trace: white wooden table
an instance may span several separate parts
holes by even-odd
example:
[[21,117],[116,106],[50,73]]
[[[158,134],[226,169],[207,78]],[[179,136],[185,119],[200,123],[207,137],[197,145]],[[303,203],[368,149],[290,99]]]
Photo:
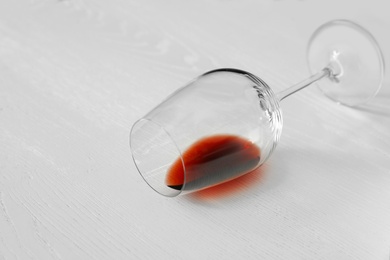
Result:
[[264,79],[277,92],[307,77],[305,50],[310,34],[322,23],[335,18],[354,19],[373,31],[382,46],[389,64],[389,1],[294,1],[214,0],[210,1],[94,0],[0,0],[0,259],[328,259],[389,259],[390,243],[390,81],[388,76],[378,97],[364,108],[354,109],[338,105],[324,97],[316,87],[306,89],[283,102],[284,128],[280,143],[272,157],[258,173],[235,182],[233,191],[216,193],[206,192],[174,198],[166,198],[152,191],[139,176],[131,159],[127,136],[132,124],[169,94],[199,74],[215,68],[232,67],[247,70]]

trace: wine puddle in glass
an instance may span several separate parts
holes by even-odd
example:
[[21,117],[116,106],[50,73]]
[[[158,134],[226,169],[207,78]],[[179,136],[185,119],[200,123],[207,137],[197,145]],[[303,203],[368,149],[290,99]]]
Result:
[[316,82],[324,94],[336,102],[349,106],[357,106],[365,103],[375,96],[381,87],[384,76],[384,63],[381,51],[374,37],[362,27],[350,21],[336,20],[324,24],[315,31],[309,42],[307,53],[308,63],[312,76],[305,80],[277,94],[260,78],[248,72],[235,69],[218,69],[205,73],[178,90],[133,125],[130,135],[130,145],[134,162],[141,175],[151,188],[163,195],[171,197],[203,189],[229,181],[252,171],[264,163],[274,150],[280,138],[283,123],[279,103],[288,96]]

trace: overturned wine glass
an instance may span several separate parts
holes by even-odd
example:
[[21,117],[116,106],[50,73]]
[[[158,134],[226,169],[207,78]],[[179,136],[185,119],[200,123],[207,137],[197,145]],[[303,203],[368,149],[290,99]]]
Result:
[[251,171],[263,164],[274,150],[280,138],[283,122],[279,102],[292,94],[316,82],[324,94],[336,102],[349,106],[357,106],[365,103],[375,96],[381,87],[384,76],[384,62],[381,50],[373,36],[361,26],[353,22],[345,20],[333,20],[319,27],[312,36],[309,42],[307,52],[308,65],[312,74],[309,78],[277,94],[260,78],[246,71],[227,68],[210,71],[200,76],[175,92],[133,125],[130,134],[130,146],[134,162],[142,177],[154,190],[163,195],[171,197],[203,189],[234,179]]

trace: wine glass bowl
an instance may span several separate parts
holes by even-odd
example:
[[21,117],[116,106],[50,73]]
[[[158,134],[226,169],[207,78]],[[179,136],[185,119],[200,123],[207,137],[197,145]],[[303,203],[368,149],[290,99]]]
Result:
[[[280,137],[282,126],[282,117],[278,100],[267,84],[257,77],[245,71],[233,69],[220,69],[205,73],[174,93],[140,120],[135,123],[130,133],[130,144],[134,161],[139,171],[147,183],[155,190],[164,196],[175,196],[181,193],[202,189],[240,176],[254,169],[263,163],[272,153]],[[203,176],[194,182],[194,174],[189,173],[194,167],[194,159],[184,153],[197,140],[203,140],[222,153],[224,158],[196,161],[198,174]],[[169,187],[166,176],[175,161],[180,164],[182,168],[181,177],[176,177],[182,180],[181,186]],[[242,145],[247,139],[252,144],[259,148],[259,158],[244,159],[243,155],[253,149],[247,145]],[[208,176],[204,176],[204,172],[213,170],[219,173]],[[215,152],[210,150],[204,157],[210,157]],[[228,143],[229,148],[222,147],[222,142]],[[222,164],[227,166],[221,171]],[[219,165],[219,169],[214,169]]]

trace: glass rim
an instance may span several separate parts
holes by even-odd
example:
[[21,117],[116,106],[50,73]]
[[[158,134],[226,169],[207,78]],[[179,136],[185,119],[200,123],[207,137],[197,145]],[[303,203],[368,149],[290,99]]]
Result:
[[[166,197],[175,197],[181,194],[182,194],[186,184],[186,172],[184,160],[182,153],[178,146],[176,142],[172,137],[170,133],[160,124],[148,118],[143,117],[135,121],[130,131],[129,138],[129,144],[132,157],[134,163],[138,172],[146,183],[157,193]],[[163,193],[151,184],[147,179],[136,161],[132,144],[132,140],[133,132],[134,128],[140,123],[143,121],[146,121],[155,125],[162,129],[165,134],[168,138],[173,144],[177,151],[183,168],[183,184],[180,189],[181,190],[175,189],[177,193],[171,195]]]

